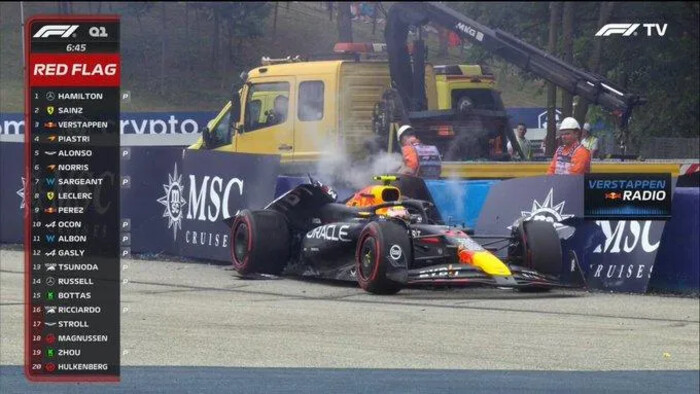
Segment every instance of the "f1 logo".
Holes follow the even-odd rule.
[[[634,36],[638,36],[636,31],[640,24],[641,23],[611,23],[604,26],[594,35],[598,37],[605,37],[613,35],[621,35],[625,37]],[[655,31],[657,36],[662,37],[665,35],[668,25],[669,24],[643,23],[642,25],[646,30],[647,37],[652,37]]]
[[[79,25],[48,25],[41,27],[33,37],[36,38],[47,38],[53,36],[59,36],[62,38],[66,38],[71,36],[75,32]]]
[[[638,23],[613,23],[604,25],[594,36],[609,36],[613,34],[621,34],[624,36],[629,36],[633,34],[640,24]]]

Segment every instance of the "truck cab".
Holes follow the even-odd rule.
[[[207,125],[202,137],[189,149],[211,149],[220,151],[271,154],[280,154],[283,163],[317,161],[324,152],[334,151],[342,145],[355,154],[360,151],[364,141],[371,136],[372,107],[389,84],[389,70],[384,62],[325,61],[291,62],[264,65],[249,72],[243,86],[238,92]]]
[[[466,107],[489,110],[503,110],[503,106],[498,97],[498,93],[495,89],[495,78],[486,66],[478,65],[443,65],[434,67],[435,82],[437,97],[437,109],[458,109]]]

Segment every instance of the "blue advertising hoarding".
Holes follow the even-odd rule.
[[[697,240],[699,194],[696,188],[674,188],[672,219],[668,222],[631,220],[625,221],[583,221],[582,177],[568,176],[545,177],[523,178],[475,185],[465,181],[449,185],[447,181],[428,182],[428,187],[442,215],[456,218],[461,209],[467,222],[473,220],[474,210],[481,208],[475,229],[477,233],[508,235],[510,227],[517,218],[533,216],[554,222],[564,221],[575,230],[563,243],[564,248],[576,251],[591,288],[616,291],[645,292],[651,276],[653,288],[659,290],[697,291],[700,262]],[[128,248],[131,253],[175,255],[224,261],[229,261],[227,229],[221,220],[243,208],[259,208],[304,179],[280,177],[278,156],[238,155],[226,153],[185,151],[183,147],[163,146],[122,146],[122,175],[129,179],[122,189],[121,217],[130,222]],[[23,143],[0,142],[0,243],[18,244],[23,242],[23,180]],[[463,188],[462,195],[477,199],[462,205],[450,199],[444,188]]]
[[[556,175],[512,179],[503,181],[492,186],[481,212],[475,229],[477,234],[509,235],[512,224],[519,218],[528,218],[552,222],[562,238],[562,250],[575,250],[591,288],[629,292],[645,292],[652,273],[665,223],[661,221],[612,221],[606,220],[584,221],[584,176]],[[562,267],[566,268],[569,264],[565,253]]]
[[[262,209],[274,198],[276,181],[280,171],[280,157],[271,155],[239,154],[185,150],[183,157],[183,174],[181,183],[177,186],[182,191],[173,196],[173,188],[163,187],[170,190],[157,201],[165,207],[163,216],[169,215],[167,220],[172,223],[174,215],[171,208],[174,202],[181,206],[179,218],[181,229],[180,234],[174,233],[175,241],[181,246],[180,255],[224,261],[230,261],[230,228],[223,220],[233,217],[242,209]],[[175,177],[169,176],[169,180]]]
[[[130,177],[127,187],[122,187],[122,218],[130,220],[131,236],[130,253],[167,254],[223,261],[229,261],[230,235],[224,219],[234,216],[241,208],[259,209],[273,199],[277,177],[280,169],[279,156],[194,151],[170,147],[129,147],[128,159],[122,160],[122,173]]]

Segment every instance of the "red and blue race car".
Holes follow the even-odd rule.
[[[366,291],[377,294],[393,294],[410,285],[485,285],[531,290],[544,290],[555,288],[581,287],[583,283],[567,283],[560,281],[562,266],[562,249],[560,239],[551,223],[540,221],[518,220],[509,237],[477,236],[467,229],[438,223],[428,212],[432,205],[427,201],[405,198],[399,189],[391,184],[397,177],[377,177],[381,184],[366,187],[343,203],[336,202],[337,195],[332,188],[317,181],[299,185],[273,201],[262,210],[243,210],[232,220],[232,261],[235,269],[240,275],[261,274],[288,274],[357,282]],[[505,258],[496,257],[497,250],[508,250]],[[580,272],[574,253],[572,257]]]

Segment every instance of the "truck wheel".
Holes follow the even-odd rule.
[[[557,233],[554,227],[551,223],[542,221],[526,221],[521,223],[521,243],[524,247],[524,254],[523,258],[525,266],[545,274],[558,276],[561,272],[562,264],[562,255],[561,244]]]
[[[240,274],[261,273],[279,275],[283,270],[290,256],[290,236],[287,224],[283,215],[275,211],[263,210],[257,211],[243,210],[236,217],[231,228],[231,251],[233,268]]]
[[[407,268],[407,264],[412,260],[412,251],[409,238],[404,227],[396,223],[383,221],[381,222],[371,222],[365,226],[358,239],[356,254],[356,277],[361,288],[371,293],[388,295],[397,293],[401,288],[401,283],[389,279],[387,275],[391,269],[399,270]],[[391,267],[390,259],[397,261],[404,261],[406,266],[402,268]]]

